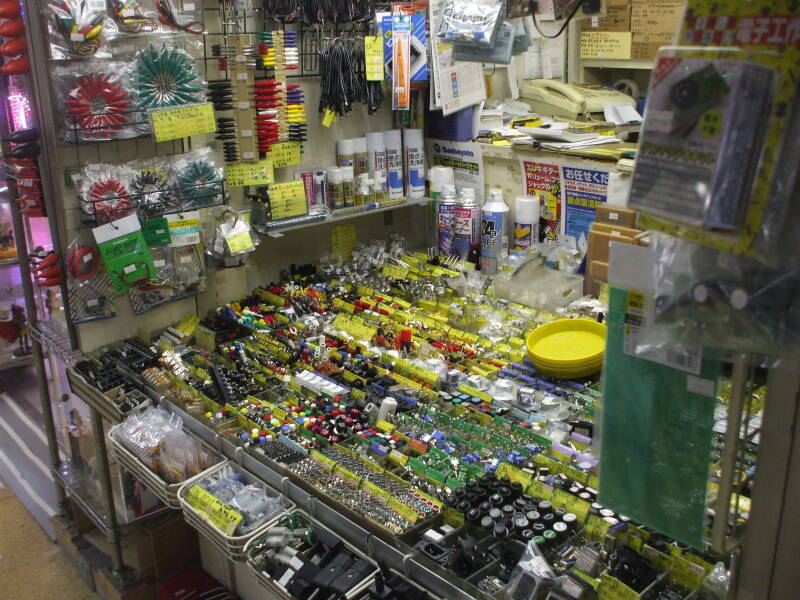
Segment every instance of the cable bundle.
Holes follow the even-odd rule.
[[[320,53],[320,69],[322,76],[322,89],[319,110],[322,114],[327,108],[341,117],[350,112],[355,102],[366,104],[369,114],[374,114],[379,109],[385,94],[381,82],[370,82],[366,81],[365,56],[362,41],[347,40],[346,42],[336,41]]]

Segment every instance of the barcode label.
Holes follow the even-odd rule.
[[[701,353],[697,348],[681,346],[678,348],[671,347],[666,349],[666,359],[665,364],[695,374],[699,373],[701,364]]]

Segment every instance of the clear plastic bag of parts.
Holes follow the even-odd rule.
[[[684,346],[703,346],[737,353],[744,352],[768,356],[800,355],[800,278],[800,259],[793,253],[786,253],[778,268],[767,267],[761,262],[654,232],[650,240],[656,266],[655,281],[654,322],[642,330],[636,349],[637,353],[644,355],[675,343]]]
[[[191,34],[198,37],[205,33],[205,27],[203,21],[203,1],[177,0],[154,0],[157,13],[158,26],[156,30],[160,33]]]
[[[168,483],[179,483],[197,475],[211,466],[215,461],[213,457],[208,454],[199,441],[181,430],[168,432],[164,438],[163,449],[161,453],[161,475]]]
[[[62,138],[70,143],[93,142],[134,138],[148,133],[150,128],[145,114],[137,109],[128,65],[122,62],[93,60],[78,63],[58,64],[52,71],[53,88],[60,120],[63,124]]]
[[[159,29],[160,24],[155,4],[148,0],[105,0],[107,17],[105,23],[106,38],[110,40],[133,35],[153,33]]]
[[[243,475],[232,468],[229,464],[217,471],[197,482],[199,485],[218,499],[243,515],[243,519],[236,528],[235,535],[239,536],[244,535],[265,523],[285,507],[283,496],[270,496],[265,489],[253,484],[248,484]]]
[[[774,265],[775,252],[780,248],[783,219],[790,207],[797,171],[799,97],[793,77],[787,77],[788,59],[769,52],[753,52],[736,49],[687,47],[661,49],[648,94],[648,101],[631,188],[630,205],[644,214],[643,225],[741,255],[754,256],[763,262]]]
[[[192,36],[167,34],[158,37],[156,42],[152,36],[136,36],[119,40],[114,45],[114,58],[129,63],[128,71],[137,109],[144,111],[172,108],[207,102],[206,83],[198,68],[198,61],[203,52],[202,40]]]
[[[69,244],[67,252],[67,278],[68,298],[71,320],[76,323],[81,323],[115,317],[114,304],[115,295],[113,283],[106,270],[94,241],[87,237],[79,235]]]
[[[178,483],[196,475],[213,465],[216,461],[215,457],[211,456],[197,440],[183,431],[183,421],[176,415],[155,407],[149,407],[140,413],[133,413],[122,425],[118,434],[120,442],[130,450],[151,469],[169,483]]]
[[[47,23],[47,32],[51,59],[56,60],[66,60],[90,58],[110,58],[111,54],[107,43],[105,27],[106,14],[103,0],[49,0],[41,3],[42,14]],[[20,27],[24,36],[24,25],[19,17]]]
[[[135,209],[135,204],[130,192],[130,181],[134,171],[125,165],[112,165],[103,163],[87,164],[80,173],[78,187],[84,221],[93,224],[105,224],[129,215]]]
[[[224,204],[223,170],[217,161],[216,154],[211,147],[206,147],[177,156],[172,166],[173,185],[177,190],[181,208],[186,211]]]
[[[502,14],[505,5],[503,0],[445,0],[442,8],[440,22],[434,25],[438,36],[441,42],[453,44],[473,45],[487,47],[491,45],[496,35],[497,30],[503,21]]]
[[[537,255],[524,262],[512,271],[505,271],[493,277],[493,284],[496,297],[528,306],[540,310],[552,312],[564,307],[583,296],[583,277],[551,269],[546,264],[543,256]]]
[[[248,255],[255,251],[260,242],[260,238],[255,234],[251,227],[251,213],[247,211],[238,212],[230,209],[220,210],[216,208],[217,216],[206,220],[205,250],[218,267],[230,267],[241,266]]]
[[[131,307],[135,314],[142,314],[163,304],[179,300],[206,292],[206,270],[201,244],[190,244],[183,246],[159,246],[150,248],[157,276],[146,284],[128,291],[128,297]]]
[[[505,590],[509,600],[543,600],[547,597],[550,590],[557,584],[558,580],[542,552],[534,542],[530,540],[517,565],[513,570]]]

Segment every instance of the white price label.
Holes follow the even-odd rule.
[[[71,33],[70,36],[70,40],[74,42],[80,42],[84,41],[84,34],[80,33]]]
[[[134,264],[130,264],[125,267],[124,266],[123,273],[126,275],[128,275],[136,270],[136,265]]]
[[[242,73],[237,73],[237,80],[242,81],[246,81],[248,78],[248,74],[245,72],[240,72]]]
[[[238,108],[242,110],[248,110],[250,107],[250,103],[246,101],[244,101],[238,103]]]
[[[166,265],[166,261],[164,260],[154,260],[154,266],[157,268],[161,268],[165,266]]]
[[[241,137],[246,138],[252,137],[253,135],[253,131],[251,130],[242,130],[241,135]]]
[[[253,152],[244,152],[243,155],[243,159],[247,161],[251,161],[255,159],[255,156]]]

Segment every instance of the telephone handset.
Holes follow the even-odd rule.
[[[564,117],[574,120],[603,120],[603,104],[625,104],[636,107],[636,102],[633,98],[615,90],[611,90],[601,86],[592,84],[569,84],[557,80],[545,79],[537,79],[526,82],[522,87],[520,95],[520,100],[528,104],[533,112],[543,115]]]

